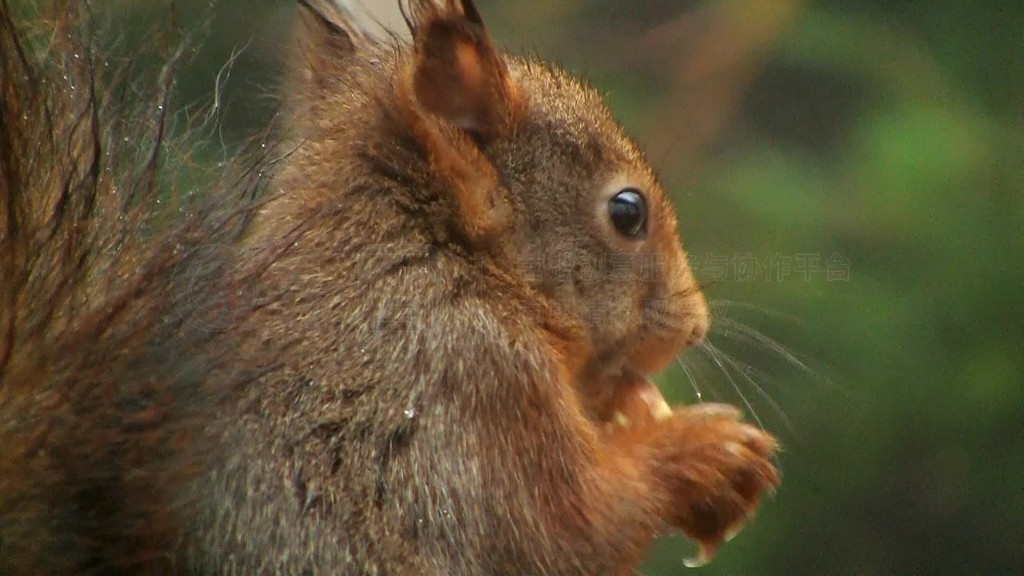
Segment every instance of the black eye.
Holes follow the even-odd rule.
[[[643,236],[646,231],[647,213],[646,201],[640,191],[632,188],[626,188],[619,192],[609,200],[608,208],[611,221],[617,231],[628,238],[638,238]]]

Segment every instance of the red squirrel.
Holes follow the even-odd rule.
[[[15,21],[7,0],[0,0],[0,572],[7,574],[623,575],[633,573],[654,538],[678,530],[699,544],[703,562],[752,515],[763,493],[777,488],[776,440],[723,404],[670,407],[648,378],[708,332],[709,312],[680,242],[673,207],[640,149],[624,134],[595,91],[547,62],[498,52],[473,0],[412,0],[402,5],[412,40],[373,38],[329,0],[299,0],[301,53],[292,61],[282,128],[193,196],[174,189],[173,164],[189,162],[165,128],[176,53],[156,80],[156,100],[133,106],[98,64],[83,5],[64,3],[42,37]]]

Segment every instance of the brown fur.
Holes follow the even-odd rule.
[[[33,131],[20,112],[64,118],[67,110],[83,108],[85,134],[108,130],[107,108],[76,94],[47,89],[34,75],[54,72],[23,57],[25,44],[0,0],[3,93],[0,172],[4,228],[0,360],[0,570],[12,573],[96,572],[230,574],[626,574],[636,566],[654,536],[676,528],[713,549],[754,510],[762,490],[776,486],[772,439],[721,407],[678,408],[666,419],[639,420],[627,429],[604,425],[616,407],[614,389],[658,369],[707,330],[707,311],[680,245],[672,207],[638,148],[625,137],[593,91],[541,62],[497,53],[472,2],[412,0],[406,11],[414,34],[412,46],[371,40],[325,2],[305,0],[304,50],[295,63],[279,164],[264,163],[246,174],[273,174],[256,212],[236,203],[224,210],[216,193],[185,222],[139,231],[154,216],[144,208],[158,194],[156,169],[106,178],[101,159],[120,139],[78,137],[77,123]],[[608,191],[628,184],[644,191],[651,217],[643,240],[619,238],[602,211]],[[182,272],[197,291],[181,309]],[[216,190],[255,186],[229,177]],[[236,213],[253,216],[250,226],[232,225]],[[50,48],[64,55],[80,47],[60,42]],[[135,202],[119,201],[114,190],[132,190]],[[95,70],[82,69],[73,78],[95,79]]]

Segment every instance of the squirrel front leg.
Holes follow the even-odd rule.
[[[687,565],[699,565],[708,561],[720,545],[731,537],[753,513],[763,492],[774,490],[780,479],[771,458],[777,447],[775,440],[762,430],[740,421],[737,409],[721,404],[702,404],[677,409],[656,419],[636,422],[626,427],[616,425],[600,437],[589,490],[579,496],[590,525],[589,538],[621,538],[625,541],[606,542],[610,549],[617,549],[619,557],[610,574],[631,574],[655,536],[676,528],[700,546],[699,557],[687,561]],[[632,526],[611,524],[632,522]]]
[[[779,484],[779,475],[771,459],[778,447],[776,441],[763,430],[741,421],[739,411],[729,405],[709,403],[675,409],[669,417],[613,432],[607,449],[624,451],[643,463],[664,521],[701,546],[699,556],[687,563],[697,565],[708,562],[719,546],[732,537],[753,514],[763,493],[774,490]]]

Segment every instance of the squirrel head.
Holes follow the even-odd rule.
[[[367,100],[387,119],[372,125],[403,144],[367,142],[364,148],[384,150],[382,163],[401,163],[397,148],[417,150],[413,157],[426,176],[409,167],[389,166],[411,185],[435,189],[443,202],[431,202],[416,213],[431,220],[441,239],[526,288],[542,302],[545,313],[553,313],[585,341],[583,368],[601,370],[627,369],[647,374],[664,368],[682,347],[699,342],[708,328],[708,310],[680,243],[673,206],[640,149],[625,135],[594,90],[540,61],[500,53],[495,47],[472,0],[410,0],[402,9],[412,34],[412,42],[373,40],[361,32],[342,9],[323,0],[302,0],[312,17],[313,43],[307,49],[305,70],[311,122],[321,142],[343,140],[342,129],[320,119],[320,113],[337,115],[339,106],[356,115]]]

